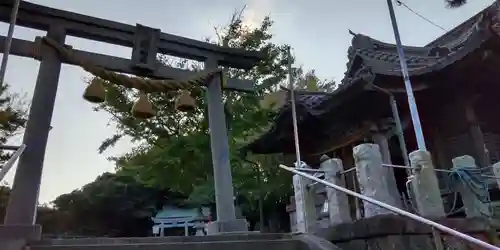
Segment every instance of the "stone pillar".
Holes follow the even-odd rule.
[[[195,236],[205,236],[204,230],[204,226],[200,225],[199,225],[194,228],[196,229]]]
[[[308,187],[308,185],[313,183],[312,181],[306,178],[299,175],[294,175],[293,180],[295,203],[295,207],[296,223],[297,231],[303,233],[309,233],[314,231],[316,227],[317,221],[317,216],[315,204],[315,198],[316,194],[314,189]],[[301,167],[308,167],[303,163],[304,165]]]
[[[500,162],[494,163],[492,167],[494,175],[496,178],[496,182],[499,189],[500,189]]]
[[[53,111],[56,97],[61,66],[61,62],[58,53],[47,45],[43,45],[41,53],[41,61],[25,131],[23,139],[26,148],[22,155],[20,156],[16,171],[12,190],[6,212],[4,223],[7,225],[34,225],[36,218],[36,212],[45,154]],[[54,26],[49,28],[46,36],[64,45],[65,37],[65,31],[59,27]]]
[[[184,223],[184,230],[185,236],[189,236],[189,230],[188,223],[186,220]]]
[[[401,199],[399,196],[395,197],[391,194],[387,180],[394,177],[391,171],[387,171],[387,167],[382,167],[382,157],[380,153],[379,146],[375,144],[362,144],[353,148],[353,154],[357,170],[357,175],[359,182],[361,194],[396,207],[400,207]],[[387,214],[392,214],[392,212],[369,203],[363,202],[365,214],[364,212],[365,218],[372,217],[376,215]]]
[[[460,182],[455,185],[462,198],[463,204],[467,218],[480,217],[489,217],[491,214],[488,203],[485,203],[481,200],[479,198],[476,193],[467,186],[467,183]],[[474,158],[468,155],[453,158],[452,161],[454,168],[465,167],[472,167],[477,168]],[[481,190],[480,195],[487,195],[488,190]]]
[[[332,188],[326,187],[328,207],[329,216],[330,224],[335,225],[351,221],[350,210],[347,194],[336,190]],[[343,165],[341,160],[336,158],[332,159],[328,159],[326,155],[322,159],[325,159],[321,164],[320,168],[326,173],[324,179],[329,182],[342,187],[346,187],[345,178],[340,173],[343,169]]]
[[[387,164],[392,164],[391,156],[390,151],[389,144],[385,135],[379,132],[377,132],[372,135],[372,139],[379,147],[382,159],[382,163]],[[397,185],[394,173],[394,169],[391,167],[384,167],[387,174],[387,183],[389,191],[393,197],[398,197],[400,196]],[[398,207],[402,207],[402,203],[401,200],[398,200]]]
[[[413,169],[413,178],[411,185],[414,197],[413,202],[415,202],[417,210],[421,216],[429,218],[440,218],[445,217],[444,207],[438,181],[430,153],[422,150],[418,150],[409,154],[411,166]]]
[[[37,225],[0,225],[0,250],[26,250],[29,248],[25,246],[33,241],[37,241],[41,240],[41,226]]]
[[[229,151],[228,136],[222,97],[222,92],[220,75],[216,74],[209,82],[207,88],[207,98],[212,158],[214,173],[215,195],[217,215],[217,221],[207,224],[207,230],[208,234],[214,234],[228,232],[235,232],[248,231],[247,223],[245,219],[237,219],[235,214],[234,195],[232,180],[231,168],[229,158]],[[212,70],[218,68],[217,61],[213,60],[209,60],[205,62],[205,70]]]

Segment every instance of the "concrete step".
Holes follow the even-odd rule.
[[[187,237],[183,236],[165,237],[145,237],[123,238],[89,238],[67,239],[43,239],[40,241],[29,242],[31,246],[43,245],[53,245],[51,246],[60,245],[109,245],[132,244],[145,244],[150,243],[154,244],[159,243],[185,243],[208,242],[233,241],[267,240],[272,240],[291,239],[291,234],[278,234],[242,233],[236,234],[228,234],[204,236],[191,236]]]
[[[151,243],[112,244],[102,245],[98,244],[76,245],[31,245],[29,250],[306,250],[310,248],[300,241],[292,239],[279,239],[277,240],[267,240],[233,241],[222,241],[200,242],[173,242]]]

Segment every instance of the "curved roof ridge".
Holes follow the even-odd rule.
[[[363,47],[365,48],[368,46],[379,49],[396,49],[396,45],[391,43],[385,42],[382,41],[366,35],[364,34],[356,34],[352,39],[351,43],[354,48],[359,48]],[[411,52],[418,51],[416,52],[423,51],[427,51],[430,49],[423,47],[425,46],[410,46],[404,45],[405,51]]]
[[[500,7],[500,0],[497,0],[496,5],[493,5],[484,10],[471,19],[466,22],[467,25],[460,25],[461,29],[455,30],[454,37],[449,37],[445,40],[441,40],[440,44],[437,43],[431,46],[403,46],[410,74],[417,75],[424,74],[431,71],[440,69],[466,55],[466,51],[471,51],[470,47],[465,49],[463,47],[470,46],[476,47],[481,45],[479,41],[487,38],[487,32],[482,32],[488,29],[491,19],[486,13],[487,10]],[[373,72],[389,75],[400,75],[399,69],[400,69],[398,54],[396,45],[378,40],[363,34],[355,33],[350,32],[353,36],[348,52],[348,60],[342,81],[342,85],[353,80],[359,68],[368,67],[372,68]]]
[[[454,40],[458,37],[463,36],[464,30],[468,30],[474,26],[483,19],[484,15],[489,11],[497,8],[500,3],[500,1],[496,0],[490,5],[465,21],[460,24],[449,31],[445,33],[426,45],[424,47],[432,47],[441,46],[449,43]]]

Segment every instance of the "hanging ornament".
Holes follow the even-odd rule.
[[[103,84],[101,79],[94,77],[86,88],[82,97],[86,100],[92,103],[101,103],[105,101],[106,97],[106,91]]]
[[[9,121],[11,115],[9,114],[11,113],[6,110],[2,110],[1,112],[0,110],[0,125],[7,124]]]
[[[185,112],[189,112],[194,111],[194,110],[196,107],[196,100],[191,96],[191,92],[187,90],[182,90],[181,94],[175,101],[175,108],[180,111]]]
[[[139,119],[148,119],[153,117],[156,115],[156,111],[154,110],[152,105],[148,99],[148,97],[146,93],[142,91],[141,90],[138,100],[133,104],[131,112],[133,117]]]

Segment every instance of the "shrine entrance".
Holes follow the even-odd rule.
[[[34,224],[45,153],[61,67],[62,63],[77,65],[107,83],[123,86],[127,88],[139,90],[141,94],[131,113],[138,119],[146,119],[156,115],[147,98],[148,93],[158,92],[182,91],[189,103],[189,92],[207,91],[208,111],[215,184],[216,202],[219,221],[211,223],[213,230],[222,232],[247,231],[246,222],[236,218],[233,200],[233,189],[229,158],[228,138],[221,91],[252,91],[253,83],[245,80],[225,78],[220,66],[241,69],[250,69],[262,59],[260,52],[238,50],[164,33],[157,29],[138,24],[134,26],[51,8],[27,2],[10,0],[0,2],[0,21],[7,23],[15,23],[19,26],[46,31],[46,37],[38,37],[32,41],[0,36],[0,46],[10,47],[10,54],[35,59],[41,61],[23,142],[27,149],[20,157],[5,220],[6,226],[29,225]],[[67,35],[132,48],[132,54],[130,59],[99,54],[88,51],[76,50],[64,44]],[[168,67],[160,64],[157,60],[157,53],[204,62],[204,71],[196,73],[191,71]],[[105,90],[99,81],[90,84],[83,96],[90,102],[103,102],[105,97]],[[179,110],[189,111],[179,104]],[[122,73],[136,75],[131,77]]]

